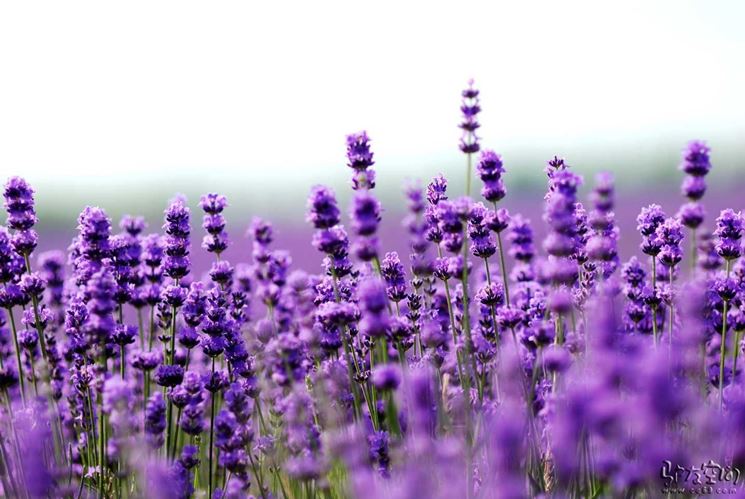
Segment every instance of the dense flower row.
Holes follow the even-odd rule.
[[[478,135],[479,93],[471,81],[464,93],[461,149],[467,158],[467,196],[451,196],[446,179],[438,175],[423,189],[414,184],[405,188],[410,255],[383,251],[378,232],[382,209],[375,195],[374,158],[366,132],[347,137],[347,154],[354,192],[347,227],[333,191],[321,185],[311,189],[306,220],[315,228],[312,244],[323,258],[319,275],[291,269],[291,255],[273,247],[273,226],[257,218],[251,225],[252,262],[233,265],[222,257],[230,243],[225,220],[226,197],[214,193],[201,196],[203,250],[215,256],[207,278],[200,282],[191,271],[192,213],[183,197],[168,204],[161,233],[148,233],[143,218],[124,216],[117,232],[103,209],[87,206],[79,216],[78,233],[68,250],[38,254],[33,190],[22,178],[12,177],[3,189],[8,226],[0,228],[0,477],[3,497],[35,497],[398,497],[659,496],[663,487],[682,484],[685,477],[665,474],[665,462],[691,467],[712,460],[719,464],[722,484],[745,466],[745,394],[739,357],[745,324],[745,266],[741,263],[743,219],[739,212],[723,210],[710,232],[703,228],[705,177],[711,167],[706,144],[690,142],[683,155],[685,205],[672,217],[655,204],[642,209],[638,219],[640,254],[622,263],[618,253],[613,176],[598,174],[586,208],[580,201],[581,178],[558,156],[547,162],[543,220],[549,229],[542,245],[535,241],[531,221],[504,208],[506,170],[499,154],[481,148]],[[483,202],[470,197],[472,166],[481,182]]]

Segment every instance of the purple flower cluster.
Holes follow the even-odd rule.
[[[712,462],[721,468],[717,480],[730,480],[745,462],[745,381],[740,357],[745,337],[745,264],[742,259],[745,220],[739,211],[722,210],[712,233],[702,229],[704,177],[710,170],[709,148],[693,141],[684,152],[685,192],[691,201],[671,218],[656,203],[642,209],[636,221],[641,238],[640,253],[621,263],[613,176],[599,173],[584,205],[580,177],[559,157],[548,161],[544,217],[548,234],[539,246],[530,220],[506,209],[506,174],[500,155],[484,149],[476,164],[483,200],[453,195],[444,176],[435,176],[425,189],[412,182],[405,189],[409,254],[381,251],[383,208],[373,193],[375,178],[369,138],[364,131],[347,137],[347,165],[354,171],[351,210],[343,217],[333,190],[317,185],[309,195],[307,219],[315,231],[311,243],[323,256],[317,274],[294,269],[290,253],[276,248],[273,225],[255,218],[249,226],[248,261],[229,263],[225,196],[213,192],[201,197],[203,248],[214,260],[201,279],[191,265],[191,212],[186,198],[178,197],[167,206],[162,232],[149,233],[142,217],[124,216],[115,235],[105,210],[86,206],[78,220],[78,233],[67,251],[37,254],[33,190],[22,178],[10,178],[4,189],[7,222],[0,230],[0,489],[2,497],[445,497],[657,497],[686,481],[672,463],[684,468]],[[479,93],[471,84],[463,93],[462,149],[470,170],[471,155],[479,151]],[[692,255],[684,252],[685,227],[691,229]]]
[[[691,141],[683,152],[680,168],[686,175],[682,185],[682,193],[690,201],[681,207],[678,216],[682,224],[695,231],[703,222],[705,213],[704,208],[700,201],[706,190],[705,176],[709,173],[711,167],[709,155],[710,149],[703,141]]]
[[[370,169],[374,163],[373,159],[374,155],[370,148],[370,139],[365,131],[347,135],[347,158],[348,162],[347,166],[353,170],[352,186],[354,190],[366,190],[375,188],[375,171]]]

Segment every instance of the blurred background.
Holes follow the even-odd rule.
[[[350,170],[345,166],[345,134],[366,129],[372,140],[389,247],[401,248],[402,186],[409,179],[427,180],[439,172],[449,177],[455,195],[464,191],[465,158],[458,149],[460,92],[472,77],[481,91],[481,145],[502,153],[507,170],[508,208],[540,221],[545,162],[557,153],[586,177],[585,193],[596,171],[611,170],[617,177],[624,259],[637,243],[634,219],[641,205],[656,201],[672,214],[681,202],[679,156],[688,139],[706,139],[712,148],[713,166],[706,202],[711,220],[725,204],[741,209],[745,167],[745,29],[744,1],[509,2],[363,2],[347,1],[322,2],[5,2],[0,5],[0,173],[25,176],[36,188],[44,247],[65,246],[74,233],[76,216],[86,204],[103,206],[116,222],[123,213],[145,214],[153,231],[159,229],[165,203],[177,192],[187,195],[194,209],[200,194],[213,191],[227,194],[235,254],[249,255],[250,247],[243,237],[253,215],[270,219],[279,226],[279,246],[306,246],[312,232],[304,221],[306,193],[317,182],[333,186],[343,207],[348,207]],[[296,264],[317,266],[321,258],[309,251],[295,253]],[[195,220],[195,241],[203,235]]]

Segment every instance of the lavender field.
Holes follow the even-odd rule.
[[[707,191],[707,176],[714,167],[709,146],[698,139],[682,145],[677,173],[682,191],[678,200],[637,206],[616,195],[613,171],[583,179],[562,156],[547,157],[542,174],[546,189],[532,199],[510,197],[510,165],[479,139],[480,93],[471,81],[462,93],[461,115],[462,189],[436,171],[428,178],[404,184],[397,206],[385,211],[376,192],[375,144],[365,131],[347,135],[346,152],[351,203],[342,207],[333,189],[319,184],[308,193],[304,230],[286,236],[292,251],[282,248],[270,219],[226,220],[227,197],[207,192],[197,201],[177,195],[165,204],[162,223],[148,225],[136,212],[113,221],[101,207],[83,207],[72,243],[39,231],[34,187],[21,177],[8,178],[3,191],[7,219],[0,231],[0,486],[1,497],[292,498],[466,498],[745,496],[745,383],[742,358],[745,323],[745,265],[742,258],[744,220],[738,205],[726,208],[724,197]],[[386,213],[406,213],[398,233],[380,229]]]

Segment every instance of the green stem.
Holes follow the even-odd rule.
[[[32,302],[35,324],[35,329],[37,330],[43,359],[47,363],[47,357],[46,342],[44,334],[44,330],[41,324],[38,299],[36,296],[32,296]],[[24,259],[28,275],[32,273],[31,266],[28,254],[24,254]]]
[[[18,341],[17,329],[12,311],[12,307],[7,307],[7,314],[10,320],[11,327],[17,363],[18,373],[22,402],[24,406],[26,405],[25,392],[25,377],[23,373],[22,363],[20,349]]]
[[[673,291],[673,281],[674,269],[672,266],[669,270],[670,301],[669,322],[670,320],[669,329],[669,335],[668,342],[669,352],[672,353],[673,333],[674,312]]]
[[[105,422],[103,410],[102,392],[99,396],[98,404],[99,414],[99,434],[98,438],[99,448],[99,496],[103,497],[105,468],[106,468],[107,464],[105,445],[106,445],[105,438]],[[105,370],[105,363],[104,365],[104,372]]]
[[[138,334],[140,341],[140,346],[141,350],[144,350],[144,336],[145,338],[144,323],[142,313],[142,308],[138,306],[137,310],[138,324]]]
[[[260,472],[257,468],[253,459],[251,452],[247,452],[250,464],[256,478],[259,489],[262,499],[266,499],[265,491],[264,489],[263,480]]]
[[[497,238],[501,272],[505,294],[505,300],[508,307],[510,305],[509,284],[505,263],[505,259],[502,240],[501,236],[501,232],[497,232]],[[493,204],[496,213],[497,208],[497,204],[495,201]]]
[[[345,352],[350,388],[352,392],[355,418],[358,419],[361,417],[361,410],[358,390],[354,375],[358,368],[356,357],[353,347],[349,343],[349,331],[346,326],[341,332],[343,347]],[[331,270],[335,301],[338,303],[340,300],[340,294],[338,288],[338,279],[334,270]],[[370,409],[368,401],[368,408]]]
[[[467,156],[466,177],[466,196],[470,197],[471,193],[471,188],[472,166],[472,154],[468,152]]]
[[[176,459],[178,448],[179,426],[182,410],[183,409],[179,408],[177,410],[176,420],[174,429],[173,444],[171,455],[171,459]]]
[[[723,410],[723,385],[726,344],[727,322],[728,304],[728,300],[724,300],[723,309],[721,338],[720,351],[719,380],[718,387],[720,403],[720,410]],[[731,261],[729,259],[725,261],[727,279],[729,278],[731,269]]]
[[[691,231],[691,269],[693,274],[696,269],[698,257],[697,259],[697,255],[698,251],[697,244],[697,232],[694,227]]]
[[[150,306],[150,321],[148,343],[148,351],[152,351],[153,340],[155,336],[155,306]]]
[[[740,346],[739,345],[741,339],[740,335],[741,331],[735,330],[733,354],[733,367],[732,371],[733,381],[737,371],[737,366]]]
[[[213,486],[213,450],[214,428],[216,405],[216,393],[212,393],[211,396],[210,430],[209,439],[209,444],[208,485],[208,498],[212,498]],[[214,377],[215,367],[215,360],[213,356],[212,363],[212,374]]]
[[[657,309],[656,305],[652,305],[652,320],[653,342],[656,347],[658,343],[657,326]],[[656,257],[652,255],[652,292],[656,294]]]
[[[170,399],[166,394],[168,389],[164,388],[164,395],[167,399],[166,414],[166,421],[167,425],[165,443],[164,453],[167,460],[169,457],[169,452],[172,435],[172,421],[173,405]]]

